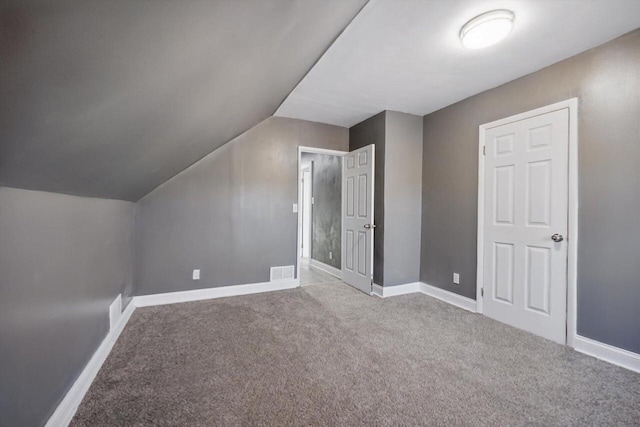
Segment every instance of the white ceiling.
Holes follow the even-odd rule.
[[[279,108],[275,115],[350,127],[383,110],[393,110],[420,115],[424,115],[483,91],[502,84],[594,47],[640,26],[640,0],[371,0]],[[463,49],[457,34],[464,23],[480,13],[501,8],[512,10],[516,16],[514,31],[504,41],[489,48],[475,51]]]

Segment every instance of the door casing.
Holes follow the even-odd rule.
[[[312,194],[313,188],[312,179],[313,175],[312,170],[312,165],[311,165],[301,170],[302,202],[299,206],[299,210],[301,210],[302,218],[302,231],[301,248],[302,250],[301,257],[305,258],[305,251],[308,250],[309,258],[311,258],[312,247],[311,249],[312,224]],[[307,229],[305,229],[305,219],[309,222],[306,225]],[[304,178],[306,173],[308,180]],[[305,242],[307,247],[305,249]]]
[[[523,120],[562,109],[569,109],[569,153],[568,176],[568,224],[567,247],[567,339],[566,344],[572,347],[575,346],[577,311],[577,262],[578,226],[578,98],[572,98],[567,100],[488,123],[479,126],[478,175],[477,257],[476,298],[476,309],[477,313],[483,313],[483,299],[482,292],[484,277],[484,241],[485,185],[485,157],[483,152],[485,144],[485,134],[488,129]]]

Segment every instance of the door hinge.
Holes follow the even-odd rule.
[[[483,155],[487,156],[486,155],[486,146],[483,146]]]
[[[481,291],[481,295],[483,298],[484,294],[484,289],[482,286]]]

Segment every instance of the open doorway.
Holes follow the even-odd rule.
[[[333,282],[341,280],[342,271],[342,157],[345,152],[331,150],[300,147],[299,153],[298,176],[298,260],[297,276],[302,286]]]

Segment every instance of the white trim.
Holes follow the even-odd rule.
[[[297,177],[297,201],[298,205],[297,222],[298,226],[297,231],[296,264],[296,278],[300,279],[300,267],[302,236],[302,211],[300,208],[302,203],[301,172],[301,159],[302,153],[323,154],[343,156],[349,152],[304,146],[298,146]],[[344,255],[341,249],[341,265],[344,265]]]
[[[300,258],[310,258],[312,253],[311,243],[312,237],[312,225],[313,217],[312,219],[313,207],[313,173],[311,165],[300,168],[300,179],[299,183],[301,195],[300,198],[300,202],[298,206],[298,210],[301,211],[301,225],[300,229],[301,237],[300,241],[301,253]],[[308,217],[309,223],[307,232],[305,233],[304,221],[305,213],[307,210],[307,202],[305,194],[306,181],[304,179],[304,173],[309,172],[309,177],[311,193],[309,196],[309,203],[310,207]],[[308,249],[308,257],[305,257],[304,243],[306,238]]]
[[[121,333],[137,307],[141,307],[232,296],[294,288],[299,285],[297,281],[267,282],[181,292],[177,292],[133,297],[114,326],[106,336],[85,367],[45,425],[45,427],[66,427],[70,423],[85,395]],[[635,353],[580,336],[575,336],[575,350],[621,367],[640,373],[640,355]],[[383,298],[394,296],[419,292],[438,299],[474,313],[475,304],[473,300],[421,282],[415,282],[396,286],[384,287],[373,283],[373,294]]]
[[[310,258],[309,266],[316,268],[334,276],[340,279],[341,279],[342,275],[342,271],[334,267],[319,261],[312,258]]]
[[[299,286],[299,280],[284,280],[280,281],[228,286],[188,291],[138,296],[133,297],[119,318],[115,325],[107,334],[87,364],[45,425],[45,427],[65,427],[69,425],[85,395],[114,345],[136,308],[143,307],[234,296],[274,291],[294,288]]]
[[[420,292],[420,282],[413,282],[399,285],[391,286],[383,286],[373,283],[372,288],[373,294],[382,298],[384,298]]]
[[[434,286],[421,282],[420,285],[420,292],[466,310],[475,313],[476,311],[476,301],[472,299]]]
[[[289,289],[295,288],[299,286],[299,281],[295,279],[293,280],[281,280],[270,282],[265,282],[239,285],[223,286],[214,288],[198,289],[194,290],[137,296],[134,300],[136,307],[143,307],[170,304],[203,300],[235,296],[267,292]]]
[[[125,326],[129,320],[136,307],[134,298],[125,309],[114,326],[105,337],[102,342],[56,409],[45,425],[45,427],[59,427],[68,426],[76,412],[85,395]]]
[[[576,351],[583,353],[621,367],[640,373],[640,354],[635,353],[616,347],[593,340],[576,334],[574,342]]]
[[[372,283],[372,295],[374,295],[379,297],[384,298],[384,287],[374,283]]]
[[[405,284],[393,286],[381,286],[377,284],[373,284],[373,294],[379,297],[384,298],[414,293],[421,293],[441,300],[458,307],[476,313],[476,301],[474,300],[422,282],[414,282]]]
[[[108,309],[109,317],[109,329],[111,330],[117,325],[118,321],[122,315],[122,294],[118,294],[114,301],[110,304]]]
[[[483,283],[484,269],[484,222],[485,158],[483,151],[486,130],[496,127],[563,109],[569,109],[569,146],[568,197],[568,234],[567,238],[568,248],[567,261],[568,265],[567,278],[567,331],[566,344],[573,347],[576,335],[577,303],[577,260],[578,226],[578,98],[573,98],[502,119],[479,126],[478,175],[477,269],[476,311],[483,314],[483,301],[481,290]]]
[[[577,310],[578,242],[579,179],[578,170],[579,166],[578,157],[578,98],[573,98],[567,101],[569,108],[569,170],[568,183],[569,187],[568,214],[568,238],[567,243],[568,247],[567,270],[567,345],[574,347],[577,334]]]

